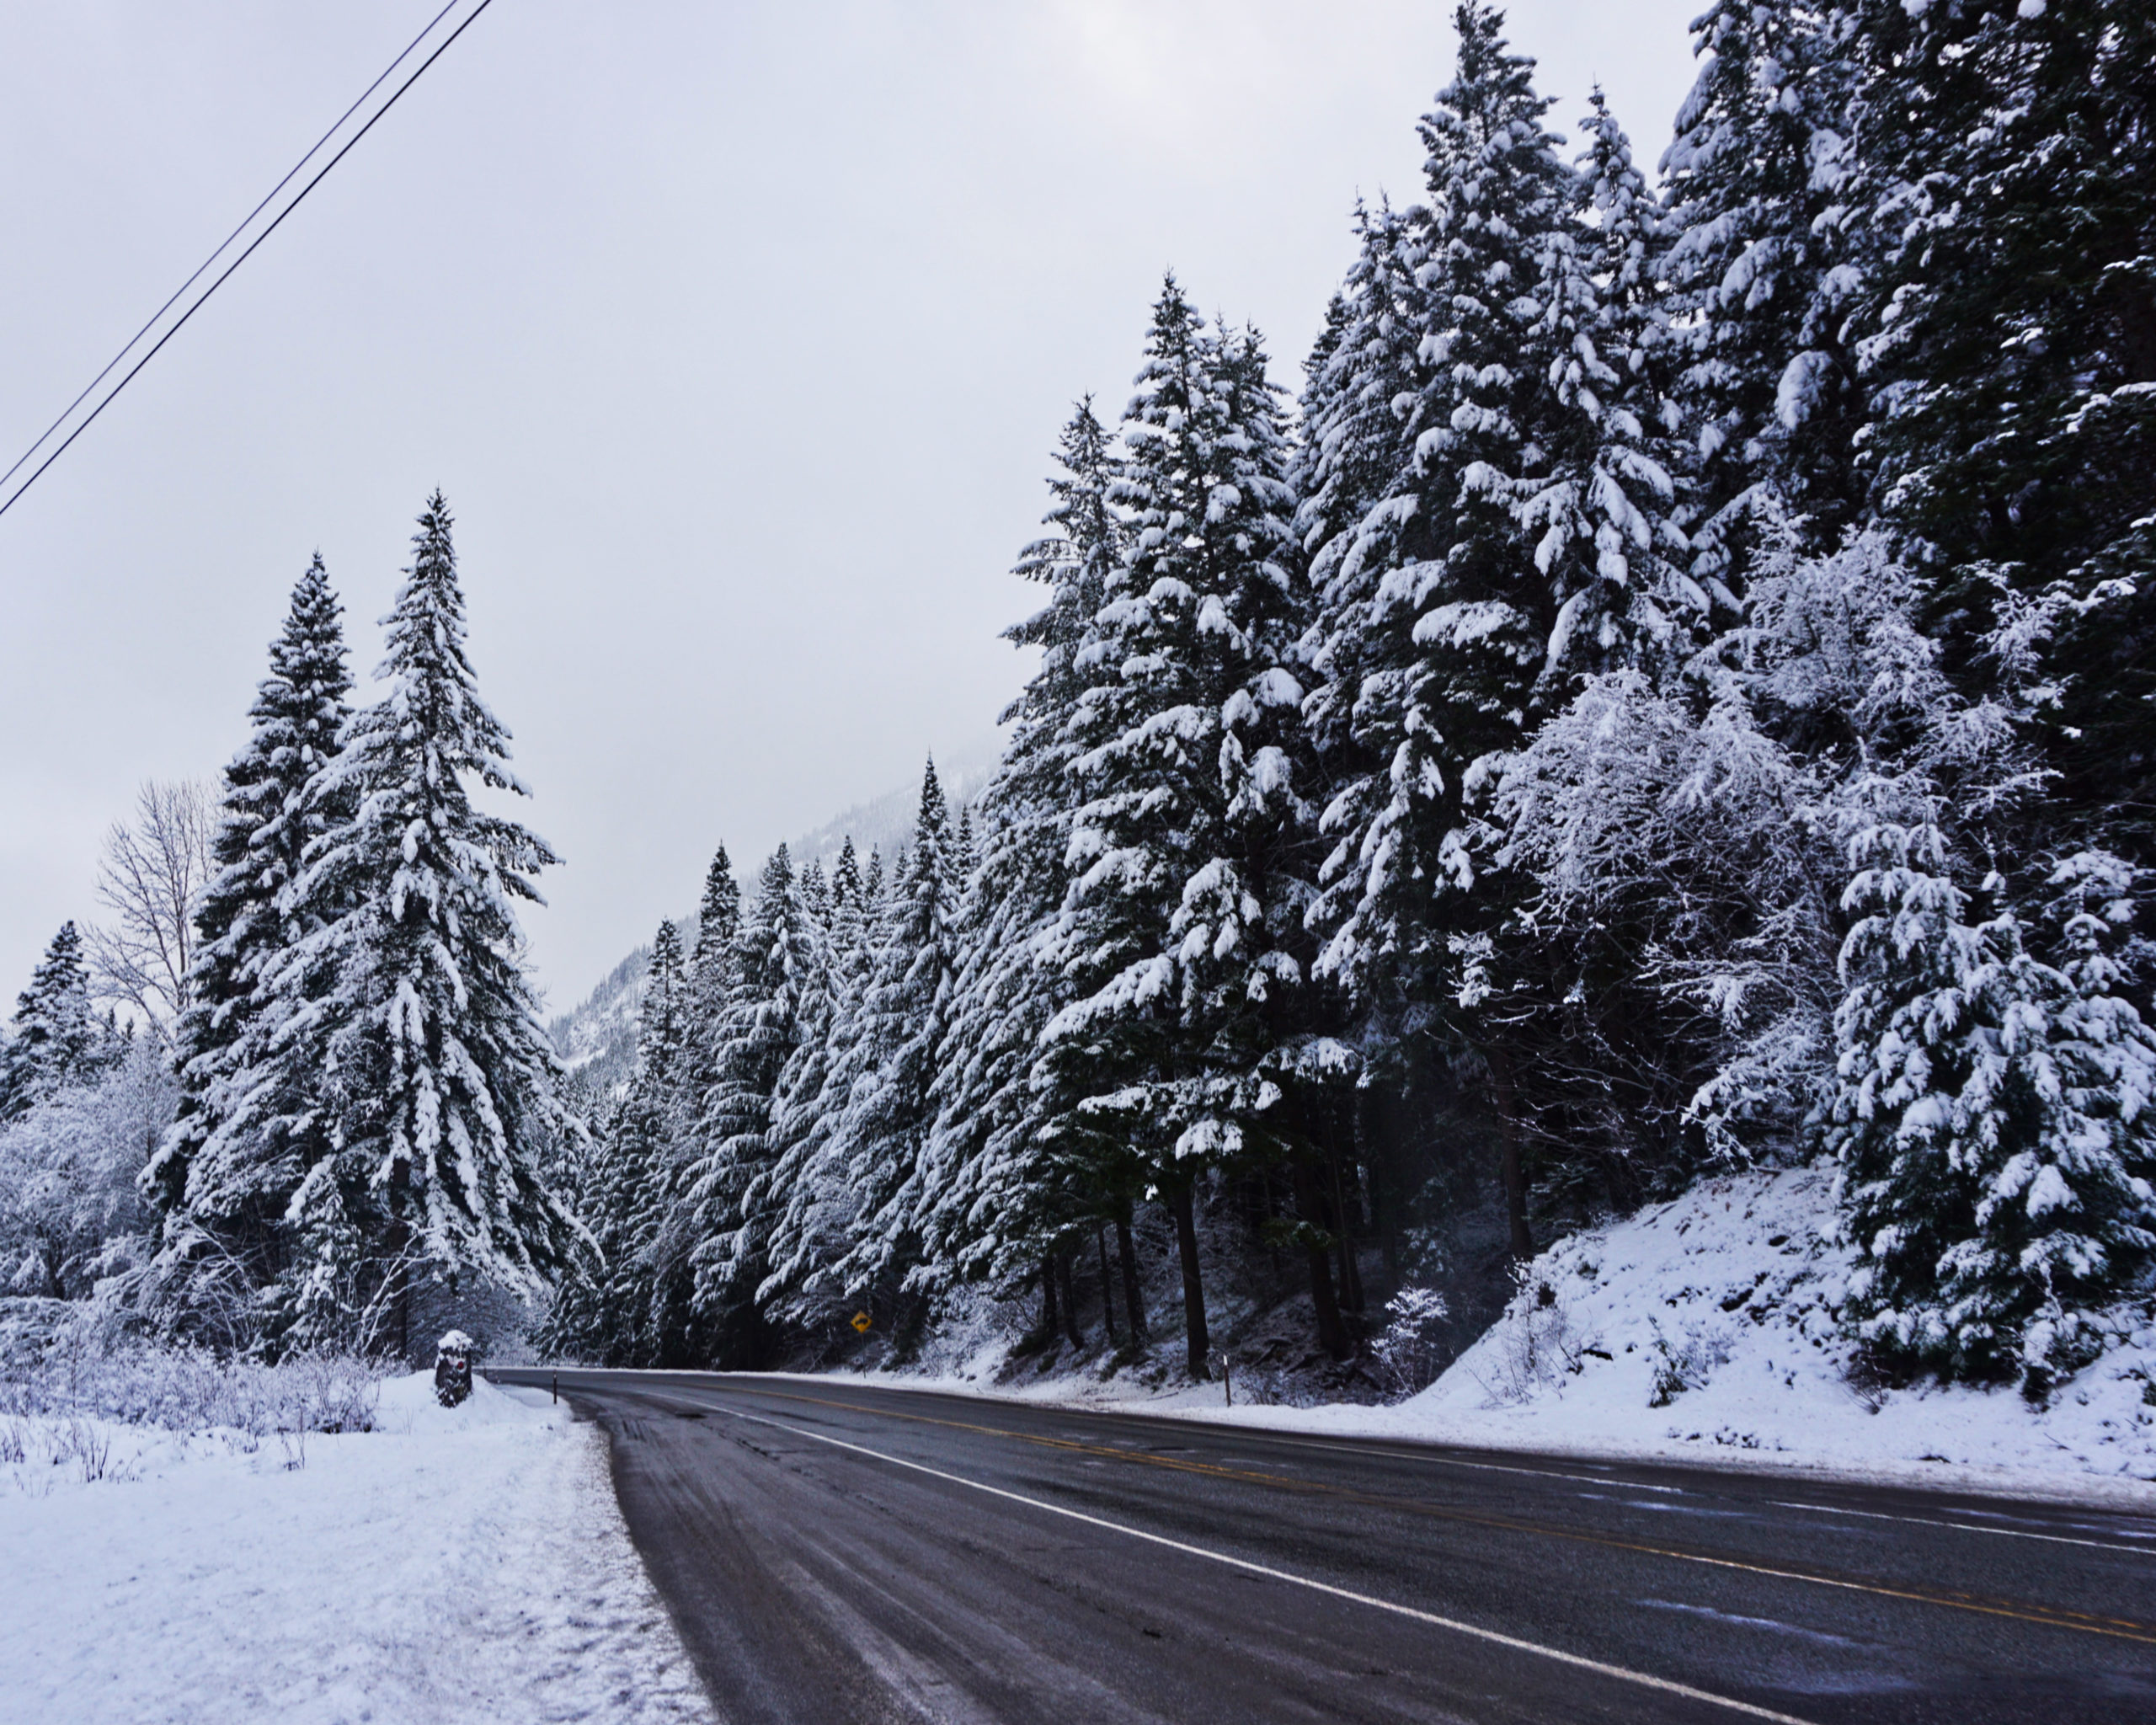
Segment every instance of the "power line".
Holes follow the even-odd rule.
[[[1,486],[26,463],[168,311],[305,166],[459,2],[450,0],[403,51],[339,117],[157,311],[45,431],[0,478]]]
[[[207,301],[484,11],[493,0],[479,0],[478,5],[410,75],[195,300],[60,444],[0,505],[3,516],[88,426]],[[0,478],[0,484],[26,462],[156,323],[321,148],[328,138],[404,61],[458,2],[451,1],[264,200],[115,356],[67,410]]]

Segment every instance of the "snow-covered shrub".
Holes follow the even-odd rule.
[[[1720,1327],[1700,1322],[1686,1323],[1681,1340],[1673,1344],[1657,1319],[1650,1316],[1652,1348],[1656,1358],[1654,1384],[1649,1406],[1663,1407],[1684,1391],[1704,1387],[1716,1369],[1728,1364],[1732,1354],[1728,1337]]]
[[[1374,1349],[1381,1370],[1395,1392],[1402,1398],[1419,1392],[1437,1379],[1444,1360],[1442,1332],[1449,1322],[1449,1311],[1443,1296],[1428,1287],[1411,1286],[1402,1290],[1386,1305],[1387,1325],[1375,1342]]]
[[[1588,1351],[1597,1345],[1595,1337],[1582,1332],[1556,1280],[1540,1274],[1536,1263],[1516,1263],[1511,1271],[1516,1290],[1503,1316],[1490,1332],[1494,1346],[1486,1358],[1490,1370],[1476,1377],[1493,1404],[1526,1402],[1543,1388],[1557,1386],[1581,1372]]]
[[[226,1428],[259,1439],[272,1433],[366,1431],[374,1424],[379,1391],[378,1369],[355,1357],[325,1354],[295,1355],[275,1365],[211,1355],[205,1351],[166,1347],[104,1332],[94,1311],[85,1311],[34,1359],[0,1366],[0,1413],[45,1419],[88,1418],[184,1432]]]
[[[175,1090],[166,1049],[153,1034],[136,1036],[113,1065],[97,1072],[91,1081],[56,1088],[17,1117],[0,1125],[0,1292],[79,1299],[102,1277],[123,1270],[136,1257],[150,1219],[136,1181],[171,1115]]]

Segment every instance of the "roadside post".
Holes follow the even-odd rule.
[[[475,1344],[462,1330],[451,1329],[438,1342],[435,1373],[435,1386],[438,1402],[444,1408],[455,1407],[468,1398],[472,1391],[472,1356]]]

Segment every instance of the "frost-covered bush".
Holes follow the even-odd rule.
[[[361,1359],[332,1354],[295,1355],[273,1366],[104,1333],[94,1313],[83,1313],[33,1358],[0,1365],[0,1415],[43,1419],[86,1418],[182,1431],[232,1429],[257,1438],[273,1433],[366,1431],[373,1428],[378,1403],[379,1377],[376,1368]]]
[[[1587,1350],[1596,1346],[1596,1338],[1582,1331],[1556,1282],[1539,1273],[1534,1263],[1515,1263],[1512,1274],[1516,1292],[1492,1332],[1492,1375],[1477,1379],[1493,1403],[1524,1403],[1542,1388],[1555,1386],[1581,1372]]]
[[[1649,1316],[1655,1359],[1655,1380],[1649,1406],[1663,1407],[1684,1391],[1704,1387],[1716,1369],[1728,1364],[1732,1354],[1727,1334],[1718,1327],[1699,1322],[1688,1323],[1680,1339],[1673,1343],[1664,1332],[1658,1319]]]
[[[1404,1398],[1427,1388],[1438,1376],[1445,1357],[1442,1332],[1449,1322],[1449,1310],[1443,1296],[1428,1287],[1411,1286],[1402,1290],[1386,1305],[1387,1324],[1373,1346],[1380,1370],[1396,1395]]]
[[[155,1036],[145,1032],[88,1082],[56,1087],[0,1128],[0,1292],[79,1299],[101,1278],[127,1268],[151,1220],[136,1181],[171,1115],[175,1092],[166,1049]]]

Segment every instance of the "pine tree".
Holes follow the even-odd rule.
[[[696,1130],[696,1156],[683,1188],[694,1210],[696,1298],[720,1360],[752,1365],[764,1363],[771,1338],[754,1295],[768,1272],[772,1208],[764,1176],[777,1154],[770,1134],[772,1097],[782,1072],[799,1043],[803,995],[812,962],[809,937],[788,852],[782,844],[762,871],[755,902],[736,936],[732,980],[715,1034],[712,1083]]]
[[[1427,217],[1425,211],[1397,211],[1382,202],[1374,211],[1358,206],[1355,217],[1359,254],[1328,309],[1326,327],[1305,365],[1304,435],[1296,455],[1297,531],[1311,557],[1310,581],[1321,591],[1338,586],[1343,598],[1364,582],[1370,537],[1393,523],[1369,521],[1370,511],[1390,497],[1412,461],[1432,370],[1421,352],[1426,318],[1417,274]]]
[[[576,1130],[558,1096],[558,1072],[526,972],[514,902],[540,900],[530,878],[558,858],[524,827],[474,806],[473,783],[526,795],[508,766],[509,734],[479,699],[465,647],[464,610],[446,504],[437,491],[420,515],[408,576],[387,621],[386,697],[351,718],[341,757],[317,782],[323,798],[352,798],[351,814],[311,845],[306,870],[286,895],[294,916],[321,922],[280,960],[269,985],[307,1004],[298,1017],[326,1028],[331,1155],[308,1170],[291,1210],[322,1242],[360,1236],[393,1286],[408,1286],[411,1274],[472,1272],[512,1288],[536,1290],[573,1248],[577,1229],[539,1178],[541,1149],[552,1135]]]
[[[1307,619],[1278,410],[1255,338],[1209,331],[1171,277],[1155,305],[1145,361],[1122,429],[1127,461],[1111,498],[1129,516],[1127,549],[1078,658],[1090,676],[1070,728],[1083,795],[1067,851],[1073,879],[1054,955],[1075,994],[1045,1030],[1057,1134],[1071,1144],[1139,1155],[1177,1220],[1183,1270],[1188,1365],[1203,1379],[1209,1342],[1193,1212],[1198,1178],[1254,1149],[1277,1130],[1263,1116],[1279,1095],[1257,1068],[1304,975],[1297,957],[1304,907],[1297,854],[1305,808],[1298,782],[1302,686],[1296,644]]]
[[[109,1059],[113,1038],[92,1010],[78,930],[72,920],[62,925],[34,970],[29,986],[19,996],[11,1036],[0,1047],[0,1124],[17,1118],[65,1088],[93,1081]]]
[[[1972,922],[1970,895],[1955,883],[1935,808],[1903,822],[1876,818],[1851,835],[1854,872],[1844,903],[1855,916],[1842,957],[1849,986],[1836,1022],[1840,1051],[1831,1143],[1840,1160],[1844,1223],[1859,1253],[1849,1304],[1858,1332],[1885,1361],[1982,1380],[2017,1372],[2033,1396],[2094,1358],[2101,1339],[2089,1311],[2121,1291],[2156,1248],[2156,1038],[2121,989],[2126,975],[2113,956],[2130,916],[2130,872],[2112,857],[2069,857],[2052,876],[2063,966],[2043,964],[2031,949],[2030,928],[2008,902]],[[1996,900],[2004,883],[1993,876],[1982,895]]]
[[[691,965],[703,964],[718,954],[730,953],[739,931],[740,897],[725,847],[721,842],[708,868],[699,909],[696,937],[691,953]]]
[[[1415,431],[1411,460],[1354,530],[1355,544],[1326,589],[1315,635],[1315,665],[1331,688],[1311,703],[1337,787],[1322,825],[1333,841],[1315,921],[1327,937],[1321,968],[1373,1002],[1396,986],[1427,999],[1438,995],[1477,871],[1468,799],[1486,785],[1492,764],[1521,741],[1557,618],[1557,606],[1516,516],[1524,483],[1541,478],[1540,436],[1550,428],[1555,333],[1548,323],[1555,294],[1577,276],[1573,258],[1576,183],[1542,117],[1549,104],[1532,89],[1532,61],[1507,51],[1495,8],[1468,3],[1455,16],[1461,42],[1458,74],[1422,121],[1431,204],[1417,213],[1416,296],[1408,308],[1427,366],[1419,398],[1394,409]]]
[[[1924,7],[1868,0],[1850,6],[1865,83],[1857,137],[1872,201],[1865,217],[1889,242],[1867,285],[1861,361],[1879,423],[1870,441],[1880,507],[1932,552],[1937,620],[1973,680],[1989,675],[1974,646],[2006,594],[2063,590],[2074,606],[2051,658],[2062,696],[2046,720],[2047,755],[2073,845],[2110,844],[2144,869],[2156,863],[2156,14],[2136,0],[2056,0],[2021,5],[1945,0]]]
[[[318,794],[318,783],[337,760],[351,686],[339,604],[318,553],[294,590],[284,628],[270,649],[270,670],[248,711],[253,727],[248,744],[225,770],[222,816],[213,844],[214,875],[202,895],[189,1006],[175,1026],[174,1061],[181,1081],[178,1114],[144,1177],[164,1214],[160,1269],[165,1278],[206,1278],[233,1294],[251,1294],[275,1281],[290,1257],[291,1241],[285,1215],[304,1168],[323,1154],[318,1099],[323,1055],[316,1037],[287,1033],[298,1004],[280,998],[265,985],[283,953],[303,932],[280,902],[301,874],[308,846],[351,812],[351,798]]]
[[[1702,586],[1731,606],[1758,532],[1747,521],[1788,512],[1806,521],[1811,548],[1830,548],[1860,516],[1865,486],[1856,465],[1857,435],[1865,418],[1849,326],[1867,263],[1866,230],[1854,220],[1854,188],[1861,178],[1850,145],[1857,77],[1845,10],[1796,0],[1716,0],[1692,26],[1702,72],[1678,115],[1677,136],[1663,159],[1675,235],[1665,266],[1674,292],[1670,310],[1691,350],[1678,382],[1699,443],[1699,490],[1693,572]]]
[[[558,1291],[541,1343],[543,1348],[616,1366],[651,1363],[657,1348],[648,1328],[654,1302],[649,1249],[658,1220],[653,1199],[667,1176],[676,1100],[675,1085],[686,1047],[685,966],[680,936],[670,921],[662,921],[655,937],[640,1011],[636,1065],[622,1099],[610,1110],[593,1151],[580,1207],[598,1247],[597,1258],[574,1265]]]
[[[1120,557],[1121,531],[1107,495],[1117,467],[1109,438],[1086,399],[1062,433],[1047,536],[1026,548],[1015,573],[1047,585],[1048,602],[1006,638],[1042,650],[1039,665],[1023,693],[1002,716],[1014,728],[996,773],[983,794],[981,857],[960,911],[959,964],[948,1030],[931,1096],[937,1112],[922,1153],[913,1214],[925,1257],[921,1281],[988,1276],[1003,1283],[1036,1267],[1059,1233],[1110,1194],[1082,1190],[1042,1137],[1045,1098],[1033,1081],[1042,1030],[1071,990],[1045,960],[1068,885],[1064,866],[1075,807],[1069,766],[1077,750],[1069,728],[1090,676],[1078,658]]]
[[[1682,568],[1689,545],[1678,522],[1684,451],[1676,441],[1682,414],[1667,392],[1671,328],[1659,302],[1653,274],[1665,242],[1662,211],[1632,163],[1629,142],[1597,89],[1584,126],[1590,141],[1577,185],[1582,221],[1577,231],[1545,235],[1544,302],[1538,338],[1549,347],[1550,402],[1542,419],[1540,470],[1521,482],[1516,515],[1556,606],[1543,676],[1545,681],[1646,664],[1668,671],[1685,661],[1708,621],[1709,597]]]
[[[915,1214],[923,1205],[917,1183],[922,1150],[933,1116],[931,1092],[949,1017],[958,959],[958,916],[964,887],[942,788],[931,759],[925,772],[910,859],[902,885],[896,881],[851,1056],[857,1074],[833,1138],[832,1154],[844,1167],[857,1210],[849,1251],[824,1277],[832,1289],[891,1292],[920,1258]]]
[[[740,895],[725,846],[720,843],[707,869],[697,918],[697,930],[680,982],[681,1049],[673,1061],[663,1093],[654,1097],[653,1166],[637,1194],[631,1231],[640,1243],[640,1274],[648,1304],[638,1325],[648,1363],[666,1365],[706,1364],[710,1353],[708,1327],[698,1307],[694,1253],[701,1239],[690,1188],[702,1149],[699,1127],[714,1087],[718,1044],[727,1000],[737,976]]]

